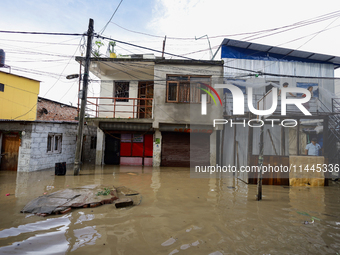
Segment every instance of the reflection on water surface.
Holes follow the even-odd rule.
[[[275,254],[288,253],[301,254],[340,253],[340,188],[338,183],[328,187],[299,187],[263,186],[263,201],[255,201],[256,187],[231,178],[190,179],[189,168],[164,168],[108,166],[101,167],[85,166],[80,176],[73,176],[72,166],[65,176],[54,176],[54,171],[42,171],[30,173],[21,173],[0,171],[0,254],[140,254]],[[126,186],[142,193],[142,203],[138,206],[128,208],[116,209],[113,204],[104,205],[100,207],[74,210],[66,215],[43,217],[19,213],[25,204],[36,197],[62,189],[88,185],[95,184]],[[314,224],[304,224],[305,220],[311,222],[314,218]]]

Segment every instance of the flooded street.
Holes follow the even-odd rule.
[[[69,168],[65,176],[55,176],[53,171],[41,171],[29,173],[21,173],[4,171],[0,171],[0,254],[143,254],[303,254],[340,254],[340,185],[334,182],[328,187],[299,187],[263,186],[263,201],[255,201],[256,185],[247,185],[241,181],[230,178],[217,179],[211,178],[194,179],[187,168],[166,168],[107,166],[102,167],[86,166],[86,170],[82,170],[80,176],[73,176],[73,168]],[[113,203],[94,208],[85,208],[75,209],[66,214],[43,217],[20,213],[26,203],[35,198],[58,190],[82,186],[91,184],[102,184],[106,186],[125,186],[139,191],[142,196],[142,202],[138,206],[116,209]],[[304,224],[305,220],[311,222],[314,216],[314,224]]]

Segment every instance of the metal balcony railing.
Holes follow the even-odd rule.
[[[127,118],[140,119],[144,118],[151,119],[153,118],[153,98],[136,98],[98,97],[88,97],[86,111],[87,117],[98,118]]]

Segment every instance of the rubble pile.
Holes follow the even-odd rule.
[[[119,208],[141,204],[141,198],[140,193],[124,186],[116,188],[114,186],[110,187],[105,187],[101,185],[88,185],[77,188],[69,188],[41,196],[29,202],[20,213],[33,213],[40,216],[46,216],[54,214],[64,214],[69,212],[75,208],[91,208],[106,204],[115,204],[115,208]]]

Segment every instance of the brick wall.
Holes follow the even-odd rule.
[[[60,103],[54,101],[39,97],[37,107],[37,120],[60,121],[74,121],[76,116],[77,116],[77,108]]]

